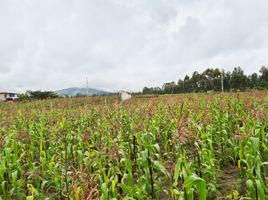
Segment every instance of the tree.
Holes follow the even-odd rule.
[[[233,71],[230,78],[230,84],[232,89],[244,91],[248,85],[247,76],[245,76],[243,70],[239,67],[235,67]]]
[[[259,78],[257,73],[253,73],[253,74],[248,77],[248,78],[250,82],[250,87],[253,88],[257,88],[259,85]]]
[[[214,79],[213,81],[214,77],[213,79],[214,75],[213,70],[212,68],[210,68],[206,69],[203,73],[203,80],[204,90],[206,91],[213,90],[214,86]]]
[[[262,66],[260,70],[261,76],[260,74],[259,80],[260,86],[264,88],[268,88],[268,68],[267,68],[264,66]]]
[[[193,72],[191,77],[187,75],[183,79],[179,79],[177,83],[173,82],[163,83],[162,89],[158,87],[152,88],[143,87],[143,94],[162,94],[185,93],[196,92],[217,91],[221,91],[222,87],[221,82],[221,76],[223,76],[223,86],[225,91],[230,91],[231,89],[244,91],[248,88],[259,88],[260,86],[264,88],[268,88],[268,68],[263,66],[260,70],[261,75],[259,77],[256,72],[249,76],[245,75],[243,70],[239,67],[234,68],[232,72],[228,71],[226,72],[222,71],[218,68],[209,68],[201,73],[196,72],[198,71]]]
[[[221,91],[221,74],[222,76],[220,69],[217,68],[213,70],[212,78],[213,86],[213,91]]]
[[[161,88],[159,87],[155,87],[147,88],[149,87],[144,87],[143,90],[143,92],[141,93],[146,94],[161,94],[162,92]]]
[[[151,94],[151,92],[150,88],[146,87],[144,87],[143,90],[143,92],[141,93],[146,94]]]
[[[176,93],[177,89],[176,83],[174,82],[167,82],[169,83],[164,83],[163,88],[162,86],[162,90],[165,92],[163,93],[171,94]]]
[[[58,94],[54,93],[56,92],[48,91],[29,91],[27,92],[30,99],[46,99],[57,98],[59,97]]]
[[[188,75],[186,75],[184,79],[184,92],[186,93],[191,92],[190,87],[189,89],[190,83],[190,79]]]
[[[223,78],[224,91],[230,91],[231,87],[230,81],[231,79],[231,74],[229,71],[223,74],[224,77]]]
[[[185,91],[184,85],[184,81],[180,79],[179,79],[178,83],[177,86],[178,84],[177,89],[178,93],[184,93]]]
[[[201,76],[196,70],[192,75],[192,76],[189,82],[190,83],[189,85],[190,91],[195,92],[199,92],[201,88],[201,84],[200,82]]]

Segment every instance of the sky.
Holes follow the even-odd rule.
[[[260,67],[268,64],[268,0],[262,0],[138,0],[0,0],[0,91],[9,91],[22,92],[28,90],[56,90],[71,87],[86,87],[86,77],[88,77],[88,87],[113,91],[123,90],[134,91],[141,91],[144,86],[154,87],[161,86],[166,82],[177,81],[187,74],[191,75],[195,70],[200,72],[211,67],[218,67],[227,70],[231,70],[239,65],[247,74],[259,71]]]

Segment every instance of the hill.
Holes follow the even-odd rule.
[[[71,87],[72,88],[68,88],[56,91],[54,92],[61,96],[67,96],[72,97],[77,95],[78,94],[83,95],[87,95],[87,91],[88,89],[88,94],[89,96],[96,95],[105,95],[111,93],[103,90],[100,90],[92,88],[88,88],[87,90],[87,88]]]

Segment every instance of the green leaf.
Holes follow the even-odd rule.
[[[28,196],[27,195],[26,200],[34,200],[34,197],[32,196]]]
[[[261,184],[260,180],[257,180],[255,181],[256,183],[258,194],[258,196],[260,200],[265,200],[265,188],[262,187],[265,186]]]
[[[153,161],[153,163],[156,169],[159,170],[164,174],[169,177],[171,176],[169,174],[162,164],[158,161]]]
[[[251,146],[253,154],[256,154],[259,148],[259,138],[252,137],[250,138],[251,144]]]
[[[158,151],[156,152],[160,152],[160,147],[158,143],[157,143],[153,145],[152,146]]]
[[[193,187],[193,186],[197,186],[199,193],[199,199],[202,200],[206,200],[206,184],[205,180],[201,178],[194,174],[193,174],[190,176],[186,177],[186,179],[184,183],[184,187],[188,188],[189,189]]]
[[[252,198],[256,198],[255,193],[256,195],[255,190],[254,183],[250,178],[246,183],[248,189]]]
[[[18,175],[18,171],[17,170],[13,172],[11,176],[12,176],[12,180],[14,183],[17,179]]]
[[[107,183],[103,183],[101,186],[101,198],[99,199],[103,200],[107,200],[108,198],[108,188],[106,184]]]

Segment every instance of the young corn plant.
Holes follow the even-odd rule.
[[[244,148],[245,148],[244,154],[245,156],[243,160],[241,162],[245,163],[246,169],[246,174],[247,180],[246,184],[251,198],[256,199],[263,200],[267,198],[267,187],[265,182],[265,178],[263,175],[262,166],[267,164],[267,162],[263,162],[260,153],[260,142],[259,138],[255,137],[250,137],[247,142]]]

